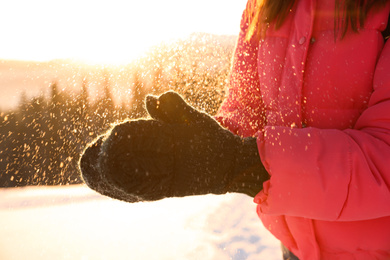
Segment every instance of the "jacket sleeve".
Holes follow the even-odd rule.
[[[259,43],[254,40],[250,41],[245,41],[245,37],[248,25],[243,14],[241,22],[241,28],[234,54],[233,55],[231,72],[230,73],[228,94],[221,106],[215,118],[218,121],[224,126],[234,133],[241,136],[253,136],[257,131],[263,127],[264,116],[261,95],[259,89],[259,78],[257,66],[258,47]]]
[[[382,51],[375,70],[373,85],[374,89],[367,108],[359,118],[353,129],[339,130],[310,128],[294,129],[282,127],[266,127],[263,135],[258,138],[258,144],[260,156],[271,176],[271,180],[265,183],[263,191],[255,197],[255,202],[259,203],[260,212],[271,214],[297,216],[323,220],[351,221],[378,218],[390,215],[390,41],[388,41]]]

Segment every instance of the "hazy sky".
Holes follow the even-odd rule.
[[[247,0],[109,0],[105,1],[99,0],[1,0],[0,5],[0,31],[1,35],[0,48],[0,59],[47,60],[59,58],[71,58],[91,62],[119,63],[128,61],[137,56],[151,46],[161,41],[184,36],[194,32],[205,32],[219,34],[237,34],[239,29],[239,21]]]

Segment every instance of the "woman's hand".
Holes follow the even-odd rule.
[[[217,194],[223,194],[227,192],[239,192],[254,196],[262,189],[262,183],[270,177],[261,163],[255,138],[242,138],[233,134],[208,115],[195,109],[189,105],[175,92],[167,92],[158,97],[148,96],[146,100],[146,107],[152,119],[131,120],[115,126],[112,131],[85,150],[80,162],[80,166],[83,177],[88,186],[105,195],[130,202],[158,200],[167,197],[179,197],[212,193]]]

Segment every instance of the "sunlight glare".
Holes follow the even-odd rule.
[[[0,23],[7,26],[2,26],[2,39],[0,51],[0,59],[34,60],[43,61],[54,59],[71,59],[96,64],[124,64],[138,57],[151,47],[161,42],[181,38],[194,32],[204,32],[218,34],[238,34],[239,20],[246,1],[242,0],[231,0],[227,1],[219,0],[210,1],[202,0],[196,2],[176,0],[129,1],[119,0],[108,1],[76,0],[63,1],[41,0],[32,1],[26,0],[5,0],[0,3]]]

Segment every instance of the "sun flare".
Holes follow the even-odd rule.
[[[43,61],[54,59],[72,59],[94,64],[122,64],[127,63],[141,55],[151,47],[165,41],[185,36],[195,32],[204,32],[218,34],[238,34],[239,20],[246,1],[242,0],[232,0],[226,1],[220,0],[210,1],[202,0],[195,2],[175,0],[130,1],[118,0],[108,1],[76,0],[62,1],[40,0],[33,1],[23,0],[5,0],[0,5],[0,23],[7,26],[2,27],[2,41],[0,51],[0,59],[32,60]]]

